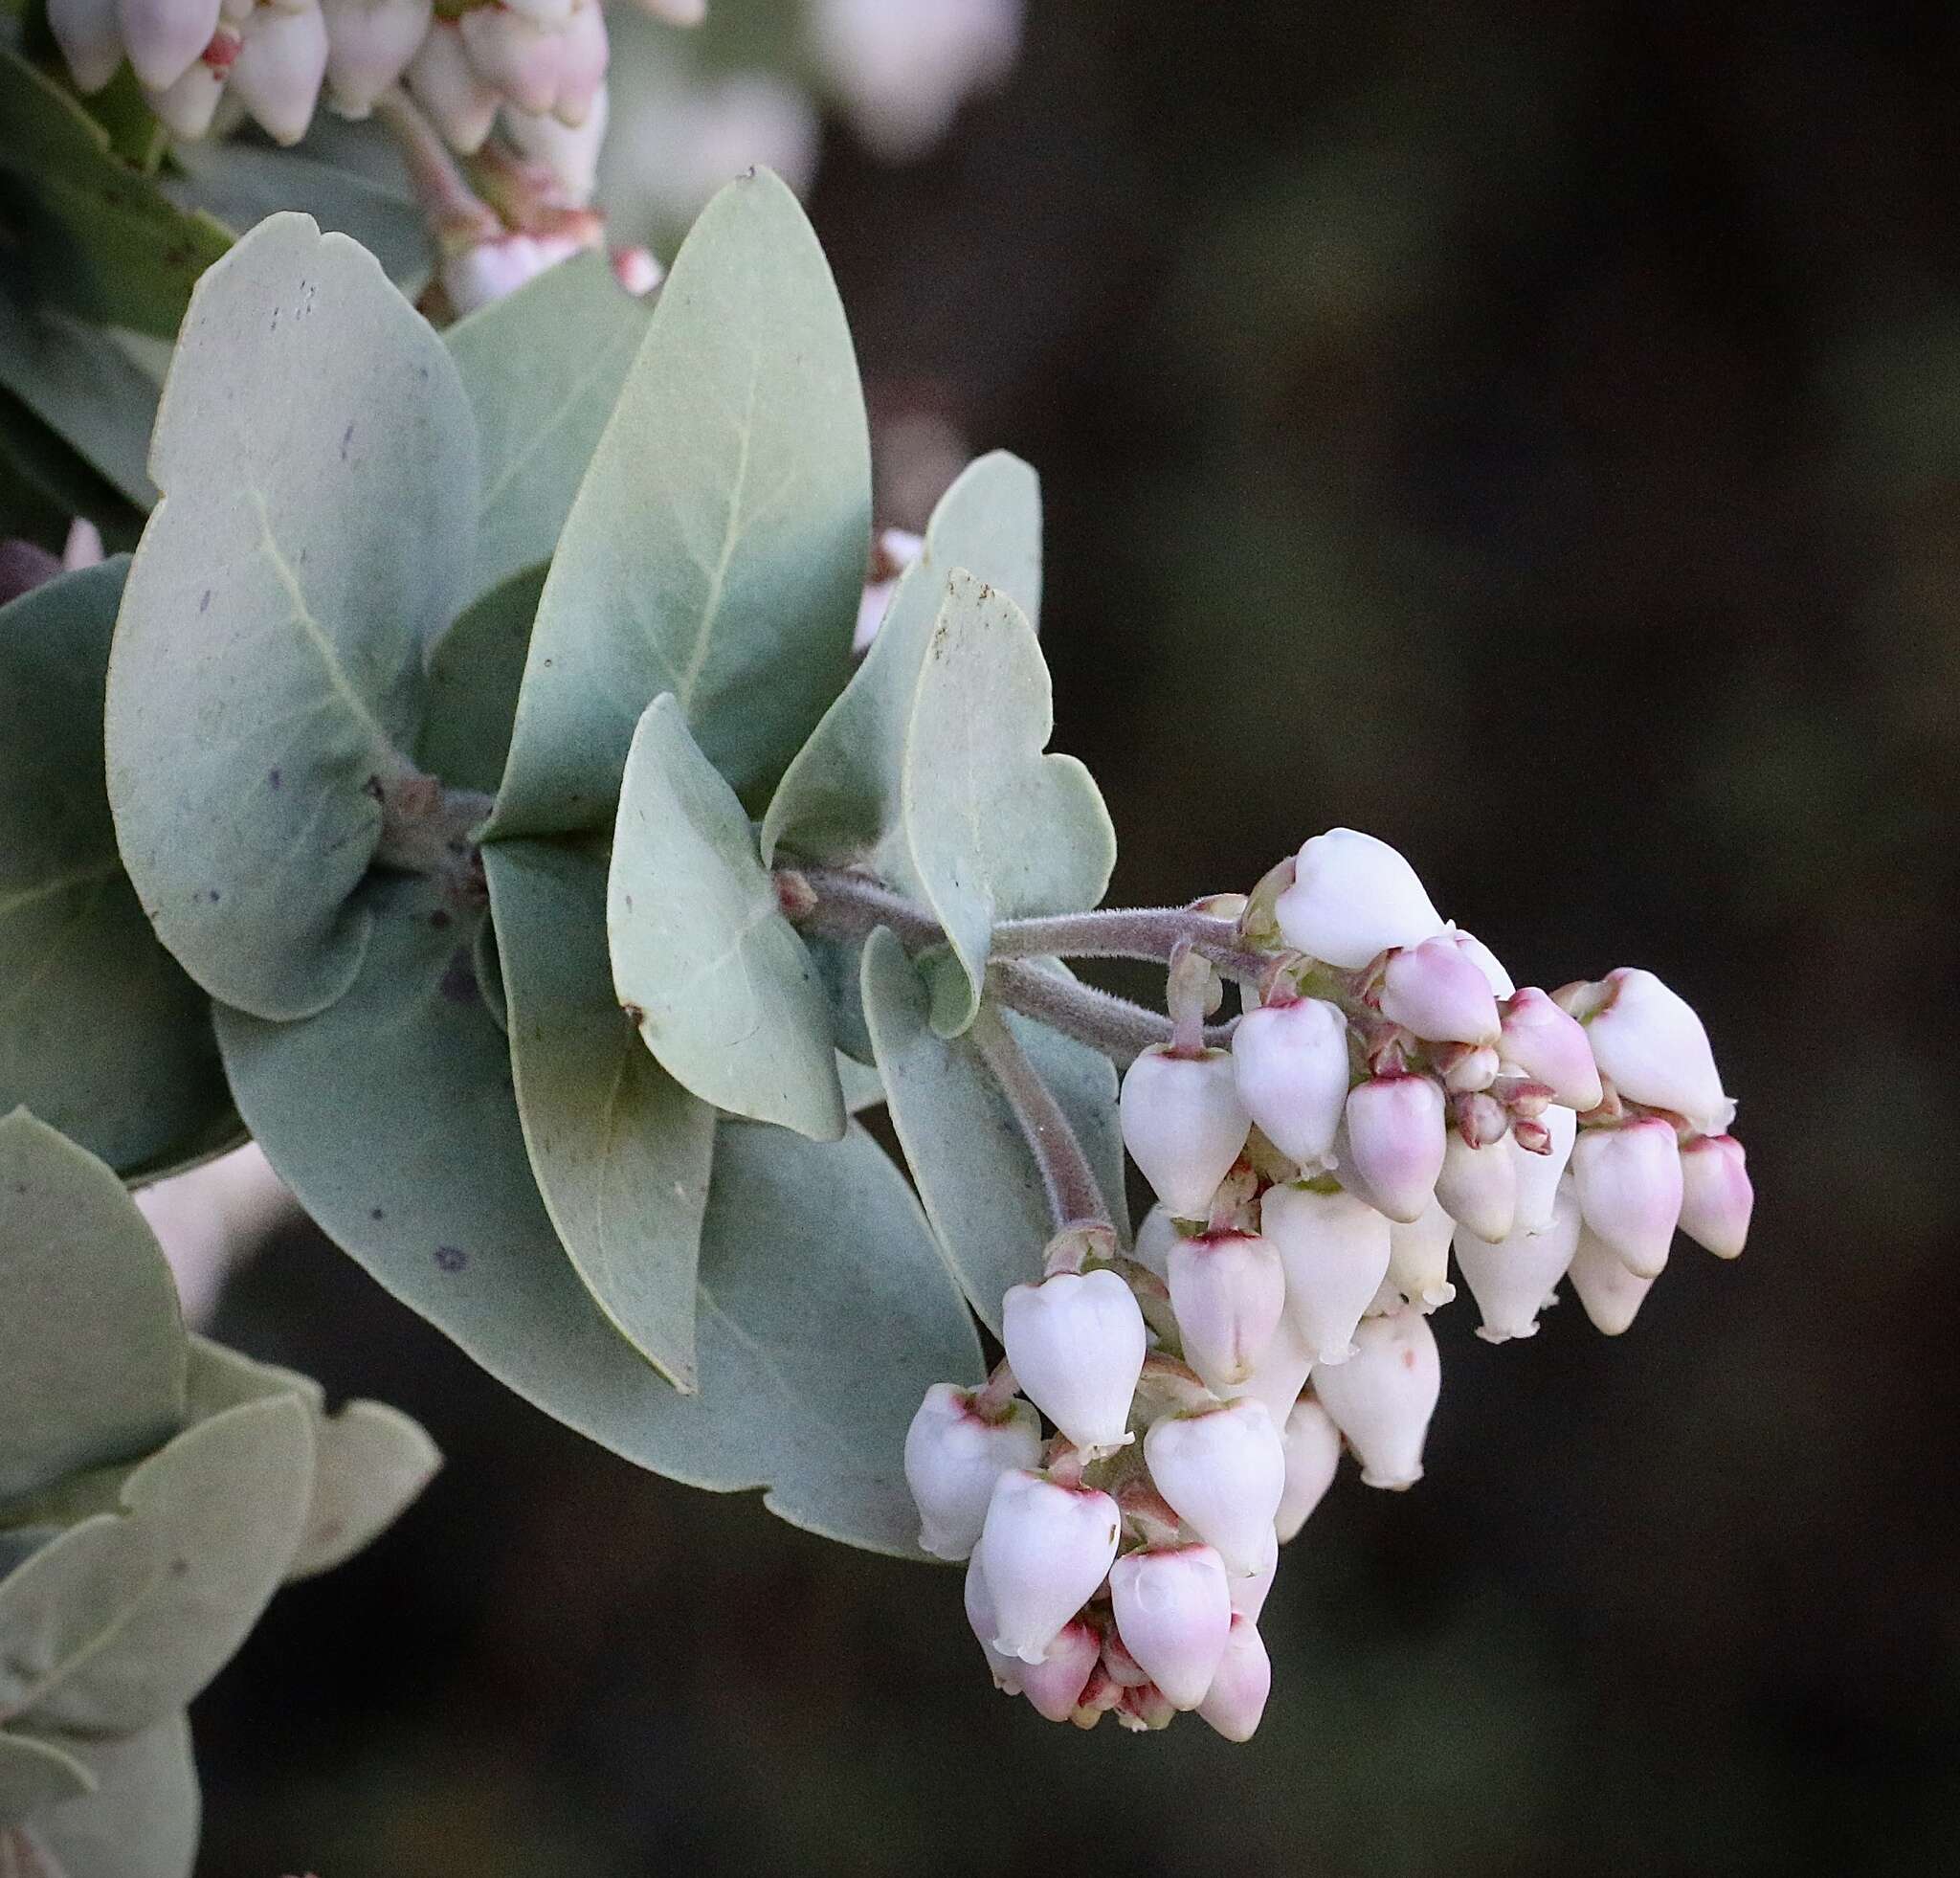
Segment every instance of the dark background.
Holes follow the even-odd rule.
[[[1960,589],[1960,34],[1948,10],[1863,6],[1036,4],[1017,78],[921,166],[882,169],[833,132],[814,196],[880,417],[927,409],[1043,473],[1058,739],[1098,773],[1123,839],[1114,899],[1150,902],[1247,885],[1303,836],[1348,821],[1403,846],[1438,902],[1533,983],[1650,965],[1704,1012],[1740,1111],[1760,1203],[1748,1256],[1724,1266],[1685,1243],[1627,1337],[1601,1339],[1568,1302],[1531,1343],[1485,1347],[1463,1302],[1439,1318],[1446,1382],[1424,1483],[1405,1497],[1343,1483],[1291,1549],[1265,1620],[1277,1687],[1257,1742],[1232,1749],[1192,1718],[1158,1737],[1055,1728],[993,1694],[961,1614],[958,1577],[852,1553],[631,1468],[518,1405],[323,1243],[292,1236],[234,1286],[218,1333],[421,1416],[450,1464],[397,1531],[344,1572],[287,1593],[194,1713],[207,1792],[209,1878],[635,1878],[650,1873],[1939,1873],[1956,1869],[1955,1224],[1950,1038]],[[917,523],[894,473],[883,519]]]

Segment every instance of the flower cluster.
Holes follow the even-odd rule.
[[[928,1552],[969,1562],[966,1603],[996,1682],[1052,1718],[1154,1728],[1192,1709],[1231,1739],[1248,1738],[1263,1711],[1271,1669],[1256,1625],[1279,1555],[1331,1486],[1345,1445],[1370,1486],[1401,1490],[1416,1482],[1441,1375],[1428,1314],[1452,1300],[1451,1251],[1493,1343],[1528,1335],[1566,1277],[1601,1331],[1623,1332],[1666,1262],[1676,1227],[1725,1259],[1743,1250],[1752,1193],[1706,1036],[1692,1008],[1650,973],[1626,969],[1552,993],[1516,986],[1488,949],[1440,917],[1404,858],[1374,838],[1340,828],[1310,840],[1237,905],[1242,1013],[1220,1048],[1189,1024],[1132,1062],[1120,1095],[1125,1145],[1159,1198],[1125,1258],[1106,1228],[1068,1226],[1049,1249],[1046,1277],[1008,1292],[1001,1316],[1006,1361],[979,1391],[936,1386],[913,1421],[905,1461]]]

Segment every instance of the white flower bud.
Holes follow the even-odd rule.
[[[1552,1090],[1555,1101],[1582,1113],[1598,1106],[1604,1094],[1586,1028],[1537,987],[1528,987],[1515,993],[1503,1005],[1498,1051],[1502,1060]]]
[[[1263,1713],[1271,1684],[1271,1663],[1255,1622],[1242,1615],[1235,1617],[1214,1683],[1198,1707],[1197,1713],[1227,1740],[1242,1743],[1251,1739]]]
[[[1380,1211],[1392,1219],[1407,1223],[1419,1218],[1430,1204],[1446,1149],[1445,1107],[1442,1091],[1432,1079],[1405,1072],[1373,1078],[1357,1085],[1348,1098],[1346,1120],[1348,1151],[1357,1176]]]
[[[640,244],[615,250],[612,259],[612,271],[621,287],[632,297],[641,298],[653,292],[665,279],[665,269],[650,250]]]
[[[1227,1399],[1249,1397],[1264,1404],[1276,1427],[1281,1427],[1301,1395],[1315,1358],[1315,1351],[1302,1335],[1290,1313],[1283,1313],[1270,1342],[1246,1381],[1237,1385],[1218,1385],[1213,1392]]]
[[[1181,1237],[1173,1217],[1161,1203],[1151,1207],[1137,1229],[1132,1255],[1136,1261],[1168,1284],[1169,1252]]]
[[[1124,1645],[1176,1710],[1195,1709],[1210,1687],[1223,1653],[1233,1617],[1225,1568],[1217,1551],[1208,1544],[1143,1549],[1117,1558],[1109,1574],[1114,1617]]]
[[[1183,1218],[1205,1218],[1215,1190],[1238,1157],[1250,1131],[1251,1120],[1236,1095],[1231,1056],[1214,1048],[1195,1058],[1175,1057],[1166,1045],[1151,1045],[1136,1058],[1124,1077],[1120,1098],[1120,1118],[1125,1144],[1147,1181],[1172,1214]]]
[[[1235,1230],[1178,1240],[1168,1255],[1168,1285],[1187,1360],[1210,1386],[1243,1384],[1248,1380],[1272,1339],[1285,1308],[1286,1273],[1278,1250],[1262,1239]]]
[[[965,1577],[964,1599],[967,1618],[983,1651],[996,1688],[1012,1696],[1021,1694],[1025,1666],[1018,1658],[1000,1652],[991,1642],[999,1628],[994,1601],[977,1554],[969,1562]]]
[[[1453,1301],[1457,1290],[1448,1278],[1449,1247],[1457,1224],[1434,1196],[1415,1221],[1392,1223],[1389,1281],[1406,1301],[1425,1313]]]
[[[47,0],[47,22],[69,68],[77,89],[86,96],[108,84],[122,62],[124,49],[116,0]]]
[[[1674,1127],[1659,1118],[1649,1117],[1615,1127],[1584,1129],[1573,1150],[1572,1166],[1585,1222],[1615,1250],[1633,1272],[1652,1280],[1664,1268],[1684,1198],[1682,1162]]]
[[[1404,1489],[1421,1477],[1424,1438],[1439,1394],[1440,1375],[1437,1345],[1426,1317],[1413,1308],[1366,1320],[1357,1330],[1357,1353],[1348,1362],[1332,1370],[1316,1370],[1314,1383],[1317,1397],[1363,1463],[1362,1480],[1370,1487]]]
[[[595,188],[598,162],[608,122],[608,97],[602,83],[583,123],[573,128],[552,114],[528,114],[505,103],[499,117],[504,133],[525,160],[545,167],[560,186],[568,207],[584,207],[590,203]],[[629,292],[647,292],[662,279],[657,262],[646,249],[624,251],[645,258],[634,265],[654,270],[639,285],[628,285]]]
[[[1725,1132],[1733,1119],[1736,1105],[1724,1094],[1705,1030],[1691,1006],[1649,971],[1621,968],[1580,995],[1580,1012],[1596,1063],[1624,1099],[1683,1116],[1702,1132],[1712,1135]]]
[[[1249,1576],[1258,1570],[1284,1488],[1285,1459],[1278,1429],[1262,1402],[1242,1397],[1217,1409],[1165,1417],[1152,1424],[1145,1440],[1145,1458],[1158,1491],[1187,1524],[1219,1552],[1229,1573]]]
[[[603,88],[610,58],[610,50],[600,0],[578,0],[563,29],[563,49],[554,115],[568,126],[576,127],[586,123]]]
[[[1078,1619],[1063,1627],[1039,1664],[1017,1664],[1023,1692],[1036,1710],[1051,1722],[1063,1723],[1071,1718],[1102,1654],[1102,1639],[1088,1623]]]
[[[921,1548],[950,1562],[967,1558],[977,1543],[993,1489],[1002,1472],[1034,1467],[1043,1446],[1039,1418],[1027,1402],[1012,1401],[1003,1419],[994,1421],[974,1411],[971,1393],[944,1382],[930,1387],[909,1427],[904,1448],[904,1474],[922,1518]]]
[[[1346,1018],[1337,1007],[1323,1000],[1306,998],[1255,1009],[1244,1014],[1234,1033],[1232,1054],[1237,1096],[1253,1121],[1282,1153],[1305,1170],[1320,1166],[1331,1150],[1348,1095],[1349,1067]]]
[[[376,99],[400,78],[430,30],[434,0],[319,0],[327,32],[326,83],[331,103],[338,114],[357,121],[368,117]]]
[[[309,127],[329,56],[327,31],[318,0],[307,0],[304,5],[258,7],[244,27],[241,47],[229,72],[230,93],[278,144],[288,146],[299,142]]]
[[[1338,1364],[1347,1359],[1357,1322],[1369,1308],[1387,1273],[1391,1248],[1390,1221],[1359,1197],[1344,1191],[1326,1193],[1293,1185],[1270,1188],[1261,1201],[1261,1226],[1278,1249],[1286,1272],[1286,1311],[1315,1355],[1316,1366]]]
[[[1570,1283],[1592,1325],[1605,1335],[1615,1336],[1627,1330],[1656,1281],[1632,1273],[1617,1253],[1588,1227],[1582,1225],[1570,1271]]]
[[[1570,1107],[1550,1105],[1537,1118],[1549,1140],[1549,1151],[1542,1153],[1525,1149],[1515,1132],[1503,1143],[1513,1161],[1516,1177],[1516,1229],[1542,1231],[1551,1220],[1562,1176],[1570,1161],[1577,1132],[1577,1117]]]
[[[407,70],[405,83],[433,120],[451,148],[471,155],[481,146],[495,120],[501,100],[500,93],[478,75],[463,45],[457,23],[437,16]]]
[[[1390,948],[1416,945],[1440,930],[1442,924],[1413,868],[1397,851],[1369,835],[1339,827],[1306,841],[1297,858],[1294,883],[1276,899],[1276,917],[1288,946],[1343,970],[1357,970]]]
[[[1319,1401],[1309,1396],[1297,1401],[1281,1432],[1286,1460],[1285,1487],[1276,1518],[1277,1538],[1283,1542],[1293,1539],[1327,1492],[1336,1477],[1341,1450],[1341,1433]]]
[[[1459,929],[1452,923],[1438,936],[1453,944],[1465,958],[1475,964],[1497,1000],[1509,997],[1515,990],[1515,984],[1507,971],[1486,945],[1474,935]]]
[[[1089,1458],[1114,1451],[1133,1440],[1125,1425],[1147,1348],[1147,1333],[1139,1307],[1126,1283],[1107,1268],[1084,1273],[1058,1273],[1036,1284],[1012,1286],[1005,1295],[1001,1316],[1006,1355],[1022,1392]]]
[[[1520,1225],[1501,1242],[1486,1241],[1460,1225],[1455,1237],[1456,1258],[1482,1315],[1477,1335],[1492,1344],[1536,1334],[1538,1312],[1572,1262],[1581,1225],[1576,1199],[1568,1192],[1559,1196],[1552,1219],[1542,1230],[1532,1231]]]
[[[542,26],[494,0],[487,0],[457,16],[462,44],[479,79],[522,110],[533,113],[550,112],[556,102],[565,63],[566,42],[562,30]]]
[[[197,141],[208,135],[225,89],[226,72],[199,59],[169,86],[159,90],[145,86],[143,95],[152,112],[173,137],[183,141]]]
[[[175,84],[201,56],[220,23],[218,0],[119,0],[118,11],[122,37],[138,78],[146,89],[164,91]]]
[[[1432,938],[1414,947],[1392,951],[1383,970],[1379,1005],[1384,1017],[1426,1040],[1480,1045],[1496,1043],[1501,1032],[1495,997],[1480,968],[1446,938]]]
[[[503,4],[539,26],[546,28],[563,27],[571,17],[575,0],[501,0]]]
[[[439,275],[445,291],[457,314],[469,313],[520,288],[551,266],[580,251],[580,243],[567,236],[532,235],[513,233],[479,242],[444,258]]]
[[[1491,1089],[1502,1068],[1501,1060],[1495,1048],[1485,1045],[1467,1048],[1451,1062],[1443,1072],[1444,1086],[1450,1093],[1479,1093]]]
[[[1480,1147],[1472,1147],[1459,1131],[1451,1130],[1436,1190],[1437,1198],[1451,1217],[1479,1236],[1496,1242],[1508,1236],[1515,1222],[1518,1196],[1518,1174],[1508,1139],[1499,1138]]]
[[[1698,1136],[1682,1147],[1682,1200],[1680,1221],[1682,1230],[1706,1249],[1726,1260],[1740,1256],[1746,1241],[1753,1205],[1753,1188],[1747,1172],[1743,1145],[1728,1135]]]
[[[995,1617],[994,1649],[1028,1664],[1040,1663],[1059,1632],[1100,1587],[1115,1556],[1121,1521],[1115,1500],[1093,1488],[1065,1487],[1031,1470],[1017,1470],[1002,1475],[993,1493],[974,1558],[982,1570]]]
[[[1228,1578],[1231,1609],[1257,1621],[1270,1594],[1277,1573],[1280,1557],[1280,1538],[1276,1531],[1269,1535],[1270,1540],[1258,1570],[1251,1576],[1233,1576]]]

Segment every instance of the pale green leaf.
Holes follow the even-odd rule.
[[[125,498],[146,510],[156,494],[146,470],[146,455],[158,401],[157,388],[103,331],[49,305],[30,305],[0,290],[0,383],[30,408]]]
[[[199,1836],[200,1803],[187,1720],[181,1712],[168,1715],[137,1734],[93,1741],[62,1740],[58,1748],[85,1765],[98,1784],[95,1792],[42,1811],[24,1823],[0,1831],[0,1878],[189,1878]]]
[[[127,1174],[174,1157],[225,1116],[229,1108],[205,996],[158,942],[122,868],[102,776],[102,684],[126,562],[120,559],[51,580],[0,611],[0,1112],[21,1104]]]
[[[673,692],[710,762],[746,797],[766,792],[843,683],[868,549],[870,457],[852,343],[826,262],[800,207],[779,179],[765,170],[733,182],[708,206],[681,249],[568,521],[546,586],[494,829],[499,836],[599,830],[611,824],[622,768],[640,714],[657,692]]]
[[[495,794],[508,752],[511,723],[546,569],[540,566],[522,570],[491,588],[462,612],[432,648],[429,656],[427,713],[416,756],[421,767],[452,788],[472,789]]]
[[[0,1873],[7,1871],[9,1826],[53,1805],[93,1792],[96,1780],[86,1766],[71,1754],[54,1744],[0,1729]]]
[[[674,1081],[653,1058],[614,995],[606,943],[607,863],[604,855],[562,842],[522,840],[492,844],[485,853],[505,994],[517,1102],[538,1187],[574,1267],[615,1328],[675,1384],[690,1391],[696,1384],[696,1273],[715,1131],[715,1111]]]
[[[86,1516],[41,1549],[0,1583],[0,1724],[27,1714],[112,1632],[119,1621],[142,1599],[158,1567],[157,1554],[141,1524],[118,1511]]]
[[[423,707],[423,647],[468,597],[476,477],[473,419],[446,348],[359,246],[295,214],[265,221],[200,281],[165,390],[150,468],[164,493],[132,564],[110,664],[106,711],[109,790],[128,873],[167,946],[213,996],[266,1017],[298,1017],[333,1001],[356,973],[368,931],[366,906],[351,902],[381,835],[380,785],[405,772]]]
[[[158,1445],[180,1427],[185,1410],[186,1343],[173,1276],[146,1223],[109,1168],[22,1109],[0,1120],[0,1261],[5,1304],[0,1319],[0,1506],[79,1470],[130,1459]]]
[[[607,900],[607,930],[615,992],[661,1065],[691,1093],[729,1112],[788,1126],[816,1140],[836,1139],[845,1122],[828,1011],[811,957],[781,909],[772,883],[756,857],[753,831],[734,793],[691,737],[679,701],[665,693],[649,705],[634,739],[623,780]]]

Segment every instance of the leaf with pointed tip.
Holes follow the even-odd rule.
[[[901,815],[901,784],[913,699],[951,571],[962,567],[1017,602],[1032,624],[1037,619],[1041,587],[1039,480],[1029,464],[998,450],[969,463],[934,506],[918,559],[901,575],[873,645],[858,670],[790,766],[766,813],[762,836],[763,854],[772,862],[780,847],[808,861],[847,866],[870,860],[897,830]]]
[[[481,481],[475,581],[482,591],[524,568],[549,560],[649,323],[651,306],[621,288],[604,255],[588,253],[552,267],[523,286],[469,315],[444,333],[476,414],[481,445]]]
[[[158,389],[101,330],[49,305],[30,305],[0,289],[0,384],[15,394],[129,502],[146,511],[156,496],[145,468],[145,455],[157,410]]]
[[[766,792],[845,681],[868,548],[870,487],[866,423],[852,344],[828,266],[801,208],[780,179],[763,169],[729,184],[706,209],[680,250],[568,521],[544,592],[494,835],[590,832],[610,825],[635,725],[656,693],[674,692],[710,762],[746,796]]]
[[[181,1425],[185,1410],[186,1341],[170,1269],[142,1216],[110,1169],[21,1108],[0,1120],[0,1273],[4,1273],[5,1302],[0,1326],[0,1505],[80,1470],[122,1461],[154,1448]]]
[[[816,1140],[835,1140],[846,1124],[828,1011],[810,955],[781,909],[773,884],[757,859],[752,829],[733,791],[692,738],[678,700],[665,692],[649,705],[635,733],[623,779],[607,901],[607,930],[617,999],[634,1013],[644,1041],[667,1071],[696,1096],[732,1113],[787,1126]]]
[[[440,895],[421,883],[400,882],[377,906],[375,938],[358,982],[335,1007],[300,1023],[279,1026],[221,1010],[220,1039],[241,1108],[272,1162],[321,1225],[395,1295],[432,1320],[495,1376],[548,1413],[637,1464],[695,1485],[723,1489],[768,1486],[772,1509],[791,1522],[867,1548],[913,1555],[915,1521],[900,1470],[904,1429],[928,1383],[980,1372],[970,1321],[901,1174],[861,1129],[821,1148],[783,1131],[726,1125],[720,1130],[702,1251],[698,1396],[678,1395],[612,1329],[573,1272],[538,1196],[510,1088],[508,1045],[459,970],[469,940],[428,925]],[[858,1361],[870,1326],[878,1328],[880,1361]]]
[[[38,1741],[41,1747],[81,1762],[96,1784],[94,1791],[44,1809],[12,1827],[0,1827],[0,1874],[16,1878],[189,1878],[198,1840],[200,1804],[187,1721],[182,1712],[170,1714],[137,1734],[99,1740]]]
[[[607,861],[604,855],[561,841],[523,840],[491,844],[484,852],[505,985],[517,1103],[540,1192],[577,1273],[620,1333],[679,1389],[696,1385],[696,1275],[715,1132],[715,1111],[674,1081],[652,1056],[614,995],[606,943]]]
[[[986,1066],[968,1039],[941,1037],[930,1025],[930,991],[893,933],[880,928],[863,949],[863,997],[892,1121],[936,1233],[973,1309],[998,1337],[1002,1296],[1010,1286],[1038,1277],[1042,1249],[1054,1231],[1044,1182],[1020,1128]],[[1127,1239],[1123,1151],[1117,1121],[1115,1071],[1108,1060],[1087,1046],[1010,1014],[1005,1021],[1068,1117],[1102,1189],[1121,1237]]]
[[[424,704],[423,648],[466,598],[474,532],[475,425],[447,349],[359,246],[296,214],[265,221],[200,280],[164,392],[150,468],[163,493],[130,570],[108,672],[106,721],[109,788],[123,861],[163,941],[214,997],[267,1017],[298,1017],[332,1002],[354,977],[368,939],[368,912],[354,897],[381,838],[380,784],[405,774]]]
[[[0,1583],[0,1723],[33,1713],[37,1704],[96,1649],[144,1596],[159,1566],[158,1556],[143,1526],[120,1511],[90,1514],[60,1533]]]
[[[507,756],[511,723],[546,568],[538,566],[519,570],[487,591],[462,612],[431,649],[428,663],[429,703],[416,758],[423,770],[452,787],[496,793]]]
[[[158,942],[122,870],[102,778],[102,683],[126,563],[120,559],[48,581],[0,611],[0,1110],[21,1104],[127,1174],[174,1156],[226,1116],[229,1107],[205,996]]]

